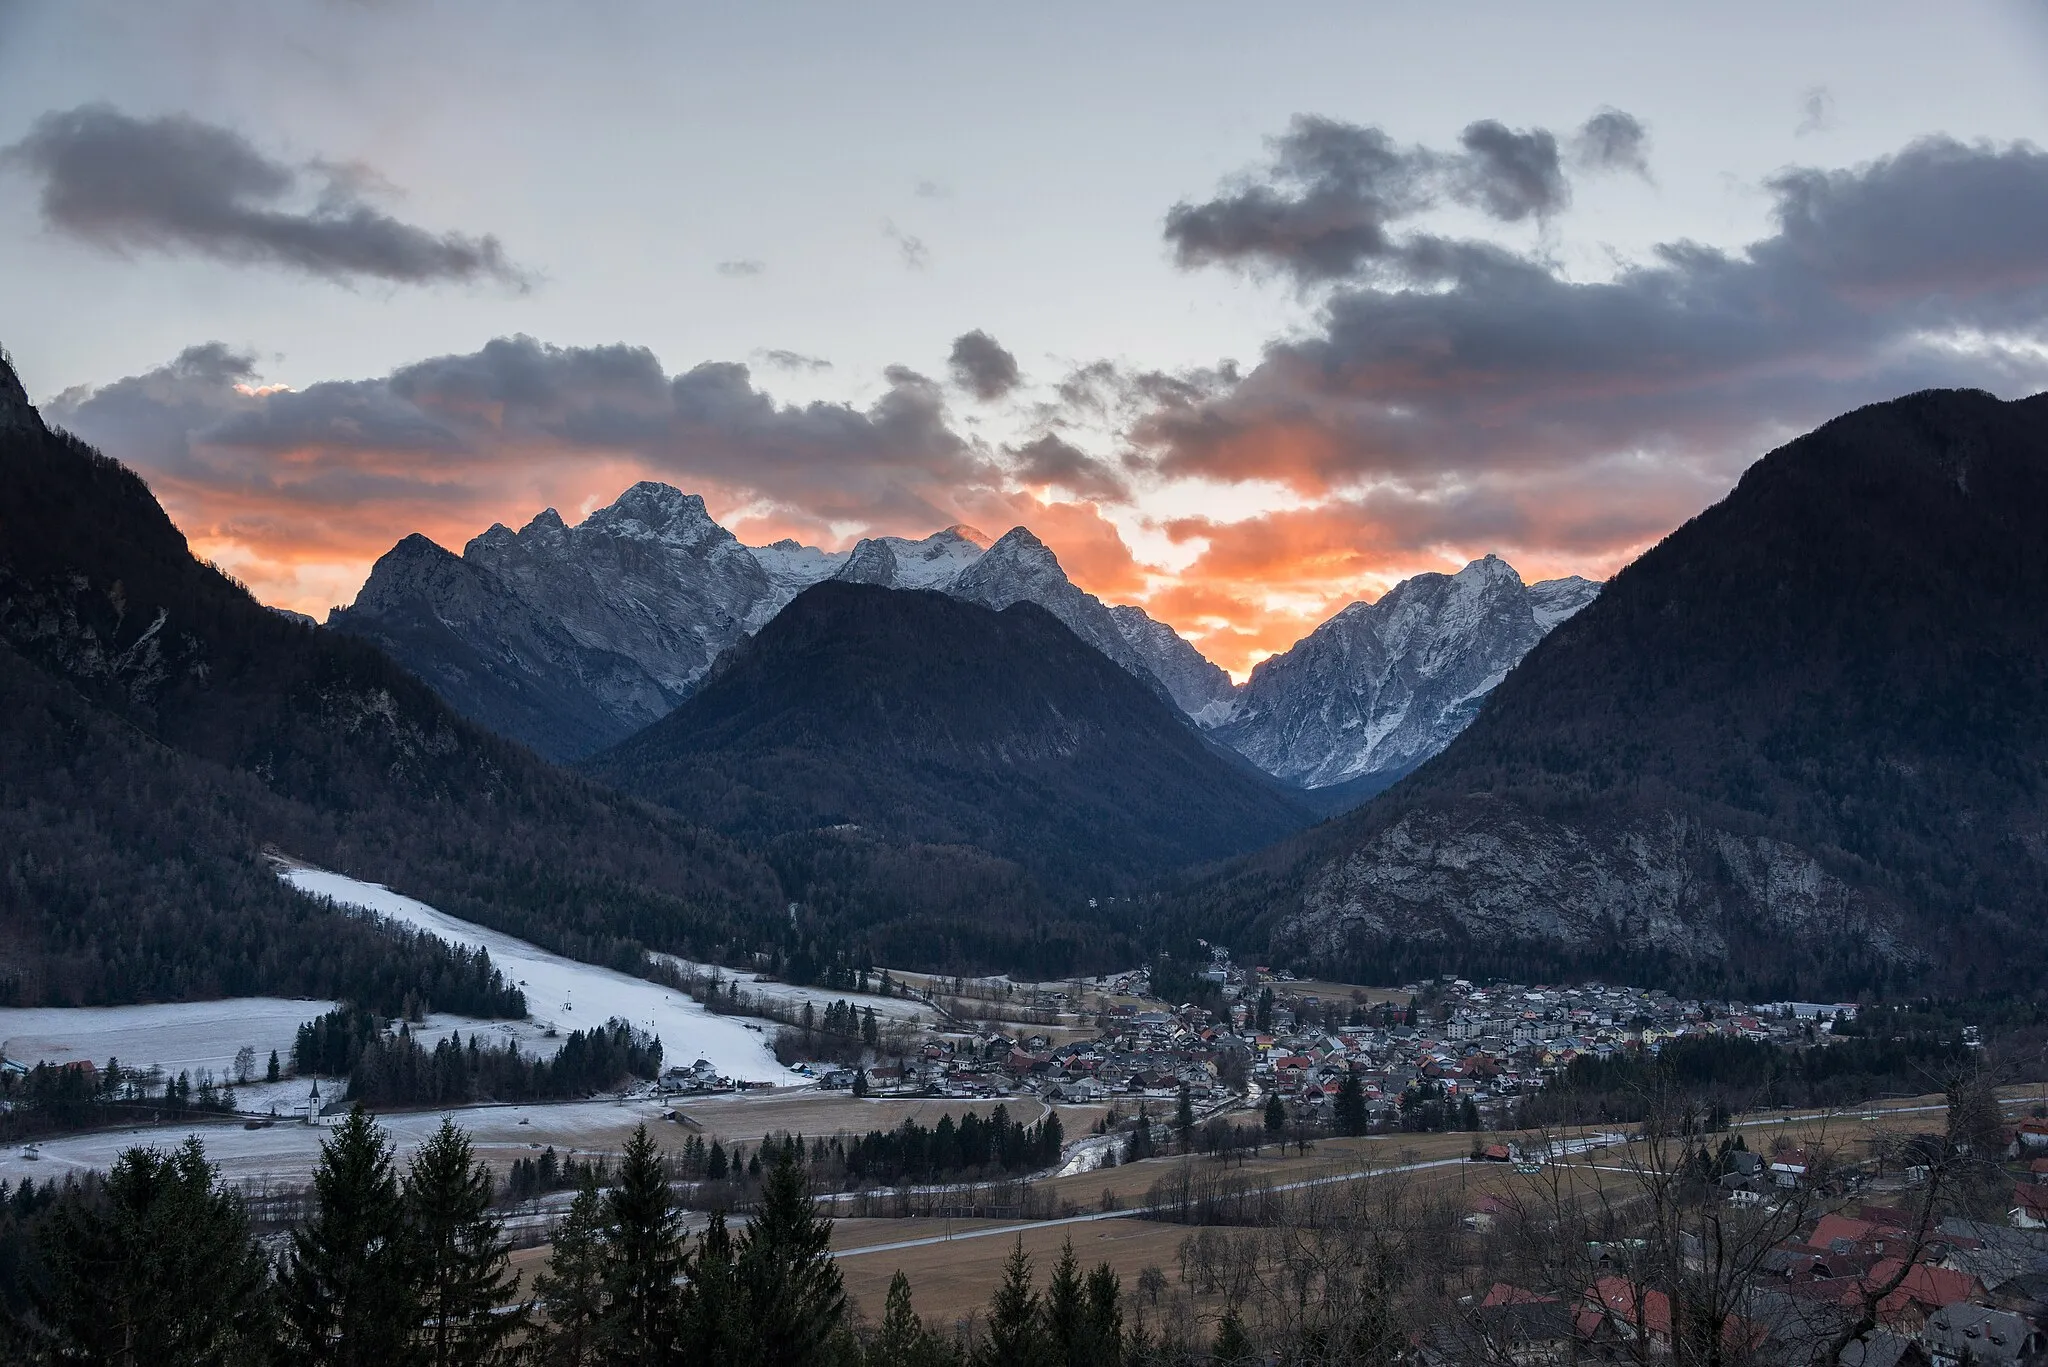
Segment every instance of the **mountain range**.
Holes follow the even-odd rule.
[[[1013,861],[1046,886],[1076,895],[1127,891],[1177,868],[1255,849],[1308,824],[1310,810],[1286,789],[1186,723],[1169,702],[1075,634],[1047,608],[1024,598],[997,609],[937,592],[828,580],[805,590],[758,632],[727,651],[686,701],[656,724],[586,762],[584,769],[619,788],[673,806],[700,823],[755,841],[791,832],[843,829],[898,842],[971,847]],[[1001,542],[968,568],[989,565]]]
[[[491,996],[418,947],[395,957],[390,937],[288,891],[265,859],[275,850],[407,889],[453,913],[598,962],[639,962],[639,945],[706,954],[777,943],[787,923],[777,876],[757,855],[683,820],[554,767],[453,713],[431,690],[369,644],[271,612],[218,570],[197,560],[141,479],[117,463],[43,424],[0,359],[0,995],[19,1005],[292,992],[399,1003],[401,978],[424,1000],[475,1005]]]
[[[1198,917],[1288,957],[1375,982],[1438,969],[1545,977],[1629,973],[1630,980],[1715,985],[1757,998],[1932,980],[1959,991],[2030,982],[2041,960],[2039,908],[2048,902],[2048,426],[2048,395],[2005,403],[1977,391],[1930,391],[1852,412],[1762,458],[1728,495],[1620,572],[1594,601],[1532,648],[1446,749],[1376,801],[1209,880],[1189,897]]]
[[[1324,789],[1323,810],[1371,795],[1441,748],[1470,718],[1484,695],[1538,638],[1597,594],[1597,584],[1569,578],[1525,587],[1508,565],[1490,556],[1455,575],[1425,574],[1404,582],[1375,603],[1353,603],[1288,652],[1263,662],[1242,689],[1179,634],[1133,605],[1109,605],[1070,582],[1054,553],[1025,527],[991,541],[970,527],[953,526],[920,540],[876,536],[835,554],[790,541],[747,547],[709,516],[701,497],[645,481],[573,527],[547,509],[518,531],[493,525],[456,556],[420,536],[407,537],[378,561],[354,603],[329,614],[331,628],[374,641],[412,669],[463,714],[558,761],[580,760],[650,725],[687,697],[720,653],[763,626],[805,587],[828,580],[942,593],[995,610],[1035,602],[1089,645],[1266,771],[1304,789]]]

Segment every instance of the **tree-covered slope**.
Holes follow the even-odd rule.
[[[16,1000],[112,1000],[254,991],[347,991],[346,974],[320,963],[352,951],[351,923],[333,912],[314,915],[270,876],[259,855],[267,846],[390,884],[450,911],[589,958],[633,955],[632,942],[703,954],[774,933],[782,898],[772,870],[723,838],[561,771],[457,718],[425,687],[368,644],[306,626],[263,607],[219,571],[197,561],[139,477],[67,436],[46,431],[0,363],[0,684],[10,705],[0,715],[0,816],[9,836],[0,842],[0,949]]]
[[[1619,574],[1599,598],[1534,649],[1445,752],[1370,805],[1199,888],[1190,906],[1224,924],[1256,923],[1290,951],[1356,972],[1425,968],[1647,971],[1765,991],[1834,990],[1923,976],[1960,985],[2029,979],[2047,956],[2040,932],[2048,878],[2048,396],[2007,403],[1978,392],[1924,392],[1848,414],[1757,461],[1732,492]]]
[[[936,593],[832,582],[807,589],[754,637],[729,651],[693,696],[663,720],[586,764],[590,772],[725,831],[757,838],[850,825],[892,841],[972,847],[1017,863],[1049,888],[1075,894],[1116,893],[1170,868],[1245,851],[1299,828],[1307,815],[1287,792],[1205,738],[1168,704],[1034,603],[1022,601],[999,612]]]

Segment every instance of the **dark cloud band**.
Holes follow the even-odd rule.
[[[106,249],[188,252],[232,262],[276,265],[328,278],[367,278],[410,284],[488,280],[523,288],[526,282],[494,237],[435,232],[402,222],[374,208],[365,192],[377,179],[365,168],[316,162],[297,167],[266,157],[239,133],[180,115],[138,120],[102,103],[40,116],[26,137],[0,154],[0,161],[41,180],[40,214],[50,228]]]

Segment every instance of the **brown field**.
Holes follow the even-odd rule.
[[[835,1222],[833,1239],[849,1294],[868,1320],[878,1318],[890,1279],[899,1268],[910,1278],[915,1306],[927,1320],[945,1326],[984,1310],[1006,1259],[1020,1236],[1041,1283],[1069,1237],[1084,1267],[1108,1261],[1133,1296],[1139,1271],[1157,1265],[1174,1280],[1178,1247],[1192,1228],[1134,1217],[1078,1223],[1016,1226],[1018,1222],[926,1219],[843,1219]],[[1261,1186],[1340,1177],[1400,1181],[1407,1192],[1427,1192],[1475,1209],[1482,1193],[1537,1204],[1556,1199],[1627,1198],[1639,1182],[1629,1166],[1643,1157],[1643,1145],[1627,1143],[1557,1161],[1535,1175],[1520,1174],[1504,1164],[1452,1162],[1441,1167],[1374,1178],[1370,1174],[1401,1165],[1464,1157],[1474,1136],[1449,1132],[1321,1139],[1303,1155],[1267,1149],[1228,1170]],[[756,1138],[767,1129],[801,1129],[810,1135],[877,1126],[914,1116],[929,1125],[943,1112],[960,1113],[964,1102],[854,1102],[852,1098],[807,1096],[774,1101],[733,1098],[697,1106],[711,1132]],[[1855,1160],[1869,1156],[1868,1140],[1878,1132],[1940,1130],[1942,1096],[1887,1100],[1809,1120],[1804,1113],[1750,1116],[1735,1127],[1751,1150],[1767,1154],[1776,1142],[1829,1144]],[[1142,1205],[1151,1186],[1190,1161],[1209,1173],[1222,1170],[1212,1159],[1168,1157],[1036,1184],[1079,1212],[1102,1210],[1105,1192],[1122,1208]],[[1069,1135],[1083,1135],[1101,1108],[1060,1108]],[[515,1253],[513,1265],[531,1275],[545,1265],[544,1247]],[[2038,1102],[2038,1087],[2004,1090],[2009,1110]],[[861,1248],[937,1236],[935,1244],[863,1254]],[[851,1119],[856,1105],[874,1119],[858,1126]],[[1039,1103],[1012,1100],[1013,1113]]]

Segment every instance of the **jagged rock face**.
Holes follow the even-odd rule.
[[[1648,813],[1616,823],[1561,823],[1497,799],[1475,799],[1458,808],[1415,810],[1311,872],[1297,913],[1279,928],[1279,939],[1313,959],[1340,960],[1356,945],[1399,939],[1408,943],[1539,944],[1581,954],[1617,951],[1699,962],[1727,959],[1733,939],[1855,942],[1883,961],[1914,963],[1922,957],[1906,940],[1898,907],[1829,873],[1812,855],[1780,839],[1731,833],[1673,813]]]
[[[1546,633],[1598,596],[1600,585],[1575,577],[1526,586],[1511,566],[1490,554],[1453,575],[1423,574],[1404,581],[1374,603],[1353,603],[1287,652],[1260,663],[1242,690],[1217,737],[1274,775],[1310,788],[1367,780],[1390,783],[1443,749],[1472,719],[1484,698]]]
[[[331,615],[331,627],[376,640],[466,715],[556,759],[578,758],[665,716],[726,647],[773,616],[795,593],[837,567],[837,559],[787,542],[752,551],[710,518],[700,497],[644,481],[573,528],[549,508],[517,532],[498,524],[471,541],[460,558],[415,535],[380,559],[354,604]]]
[[[589,752],[666,713],[675,701],[670,689],[631,656],[578,642],[553,615],[529,605],[492,571],[413,534],[380,559],[353,606],[331,619],[336,628],[370,639],[398,659],[473,720],[560,760]]]
[[[1139,606],[1117,605],[1109,607],[1110,617],[1134,653],[1142,659],[1175,700],[1176,704],[1198,724],[1208,728],[1228,719],[1238,689],[1228,675],[1170,627],[1150,617]]]
[[[892,537],[864,538],[850,552],[830,553],[789,540],[747,548],[709,516],[701,498],[658,483],[641,483],[573,528],[548,509],[518,531],[495,525],[454,556],[420,537],[409,538],[378,562],[354,604],[331,615],[330,626],[378,641],[466,715],[559,760],[586,756],[661,718],[688,695],[722,651],[761,628],[802,590],[827,579],[944,593],[1000,610],[1020,600],[1042,605],[1088,643],[1193,714],[1228,697],[1229,680],[1170,630],[1134,608],[1112,610],[1069,582],[1052,551],[1020,527],[992,545],[972,527],[954,526],[921,540]]]
[[[1051,550],[1026,528],[1014,527],[958,575],[948,590],[952,595],[999,611],[1023,600],[1043,606],[1084,641],[1146,683],[1162,688],[1148,661],[1132,645],[1100,599],[1081,590],[1069,581]]]
[[[987,538],[973,528],[958,524],[921,540],[892,537],[865,538],[858,542],[832,577],[844,582],[863,583],[895,588],[948,591],[960,574],[980,557],[989,544]]]

